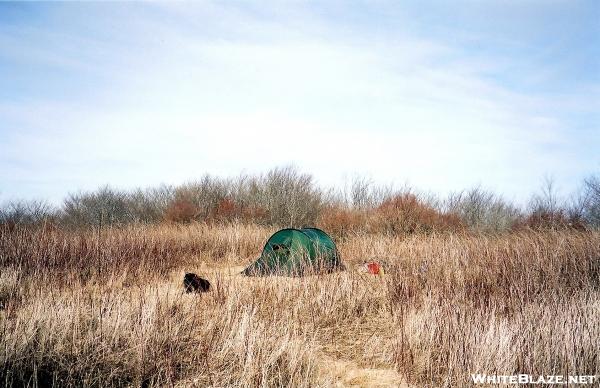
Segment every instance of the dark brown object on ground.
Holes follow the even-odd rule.
[[[184,288],[187,293],[196,292],[196,293],[205,292],[209,291],[210,287],[210,283],[208,280],[204,279],[193,273],[186,273],[183,282]]]

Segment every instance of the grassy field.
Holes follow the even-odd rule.
[[[406,386],[471,386],[471,373],[510,374],[600,375],[600,232],[521,232],[495,236],[459,234],[395,237],[379,234],[347,236],[337,244],[348,271],[304,278],[245,278],[238,272],[259,255],[265,240],[275,229],[244,225],[214,226],[199,223],[185,226],[135,226],[122,229],[70,232],[49,228],[0,230],[0,385],[113,386]],[[214,289],[205,295],[182,294],[183,272],[195,272],[211,280]],[[356,266],[373,258],[387,265],[384,277],[357,272]]]

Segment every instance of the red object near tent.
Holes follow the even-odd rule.
[[[367,267],[368,273],[376,275],[378,275],[382,273],[382,269],[380,265],[379,264],[375,262],[370,262],[372,263],[367,263]]]

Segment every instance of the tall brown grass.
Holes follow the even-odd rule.
[[[600,374],[600,233],[566,230],[537,232],[527,231],[501,236],[455,235],[435,232],[405,236],[385,234],[347,235],[338,245],[349,271],[301,278],[245,278],[238,272],[255,258],[272,229],[243,224],[213,225],[192,223],[188,225],[138,226],[97,231],[71,232],[55,229],[0,229],[0,377],[3,385],[76,386],[304,386],[361,385],[470,386],[470,373]],[[211,280],[214,290],[204,295],[184,295],[181,282],[184,271],[195,271]],[[383,278],[351,270],[353,266],[373,258],[387,265]]]

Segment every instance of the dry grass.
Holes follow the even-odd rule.
[[[302,278],[244,278],[238,272],[258,255],[271,230],[255,226],[193,224],[186,226],[135,227],[95,232],[66,232],[58,230],[0,230],[0,376],[2,385],[155,386],[398,386],[409,383],[415,386],[469,386],[471,373],[600,374],[600,234],[591,232],[527,232],[502,236],[434,235],[405,238],[374,235],[348,237],[339,243],[339,250],[349,267],[375,257],[388,264],[384,278],[353,271]],[[181,281],[185,270],[200,273],[212,281],[214,291],[201,295],[182,294]]]

